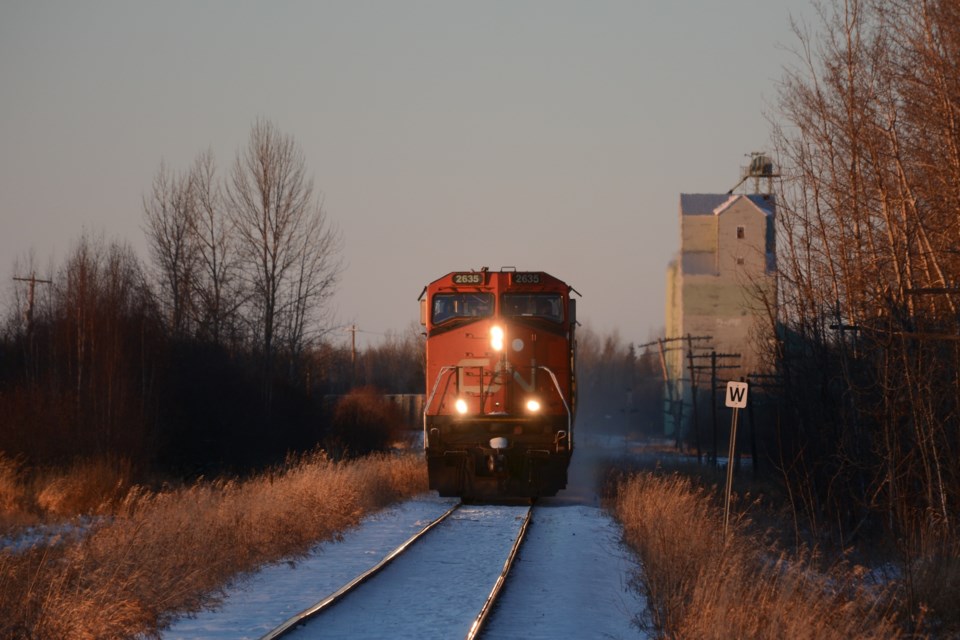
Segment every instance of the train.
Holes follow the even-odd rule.
[[[480,500],[550,497],[566,487],[568,469],[574,449],[574,427],[576,411],[576,308],[575,289],[548,273],[504,267],[497,271],[486,269],[451,272],[425,286],[419,298],[421,323],[426,331],[425,363],[426,387],[423,422],[423,440],[430,487],[441,495]]]

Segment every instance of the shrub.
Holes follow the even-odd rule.
[[[403,427],[402,418],[396,406],[387,399],[378,391],[369,386],[352,391],[337,402],[330,430],[327,437],[327,449],[337,456],[352,457],[362,456],[372,452],[386,452],[398,438]]]

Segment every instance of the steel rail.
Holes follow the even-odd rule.
[[[510,553],[505,561],[503,568],[492,590],[466,636],[466,640],[474,640],[480,634],[490,615],[508,576],[520,547],[525,538],[530,523],[532,519],[533,505],[528,511]]]
[[[308,608],[295,615],[261,637],[261,640],[274,640],[283,636],[302,624],[321,614],[325,610],[340,600],[352,591],[378,573],[436,526],[448,518],[451,514],[462,506],[463,502],[458,502],[453,507],[430,523],[382,559],[378,564],[361,574],[332,594]]]

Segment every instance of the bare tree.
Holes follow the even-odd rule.
[[[189,217],[190,229],[195,245],[197,262],[193,282],[196,301],[197,331],[219,345],[224,338],[224,331],[232,329],[231,334],[236,334],[236,316],[243,299],[239,282],[237,257],[233,229],[233,222],[226,214],[222,190],[216,175],[216,164],[212,150],[207,150],[197,157],[190,172],[195,214]]]
[[[54,278],[54,308],[51,318],[51,398],[73,399],[66,423],[75,430],[64,441],[74,446],[93,447],[97,452],[142,450],[147,444],[145,418],[152,357],[148,357],[155,325],[154,301],[140,262],[128,245],[83,236]]]
[[[811,508],[858,531],[876,511],[900,540],[930,540],[956,531],[960,478],[955,461],[960,450],[956,427],[960,416],[960,349],[957,344],[960,268],[960,217],[960,74],[960,10],[954,0],[834,0],[821,5],[821,29],[816,38],[800,31],[799,66],[786,74],[779,106],[784,122],[777,132],[785,178],[780,210],[782,319],[790,331],[784,343],[785,395],[796,421],[797,451]]]
[[[189,322],[192,310],[192,283],[198,259],[197,247],[193,231],[195,225],[196,207],[191,175],[174,175],[163,162],[154,179],[150,195],[143,198],[145,229],[151,253],[159,271],[161,302],[165,308],[168,325],[175,335],[183,335],[189,328]]]
[[[291,137],[283,134],[270,122],[259,118],[253,125],[247,146],[238,153],[226,192],[230,218],[236,230],[239,256],[250,295],[248,305],[253,315],[254,333],[261,350],[267,378],[271,377],[277,346],[283,346],[294,359],[312,336],[323,329],[318,324],[325,309],[324,304],[332,292],[341,270],[341,239],[338,231],[329,224],[322,206],[315,196],[313,181],[307,177],[303,153]]]

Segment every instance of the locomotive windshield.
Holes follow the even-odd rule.
[[[489,293],[455,293],[451,294],[434,294],[432,305],[432,323],[439,324],[458,318],[477,318],[488,317],[493,314],[493,295]]]
[[[554,322],[561,322],[563,318],[563,310],[562,299],[559,294],[503,294],[502,313],[507,316],[524,317],[533,317],[545,319]]]

